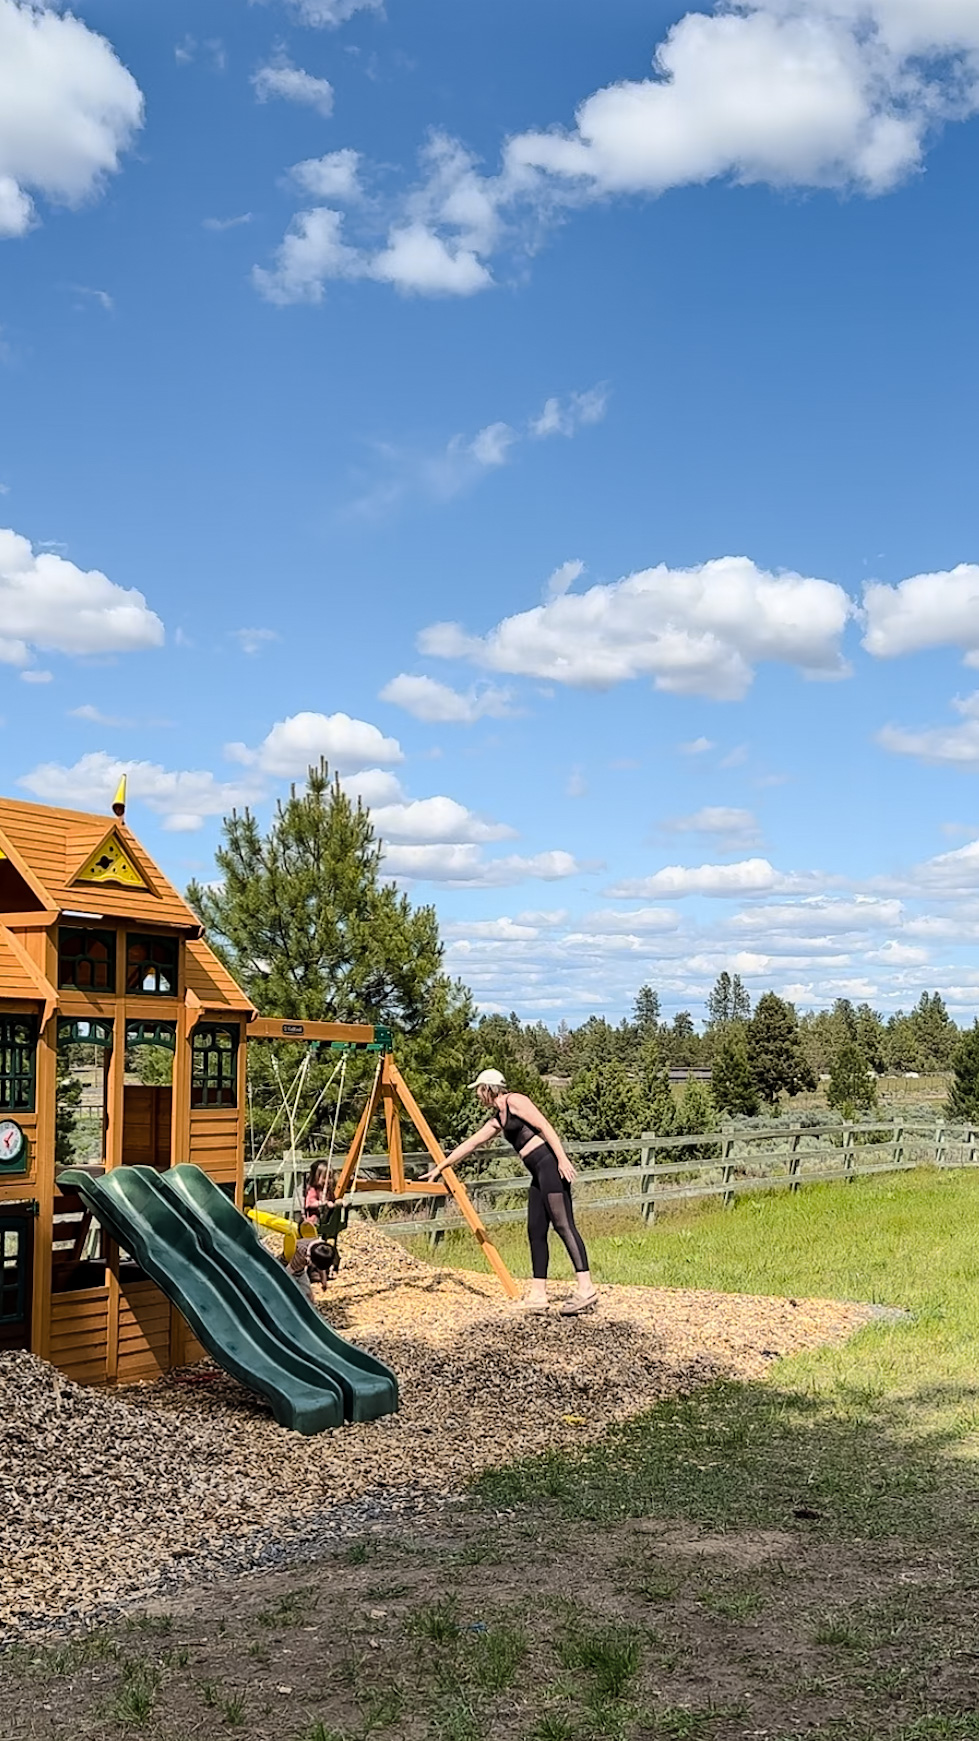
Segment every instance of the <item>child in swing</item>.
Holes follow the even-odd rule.
[[[335,1198],[329,1165],[325,1160],[313,1163],[304,1183],[303,1208],[304,1218],[318,1224],[335,1206]]]

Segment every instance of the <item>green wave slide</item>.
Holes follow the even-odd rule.
[[[77,1168],[59,1174],[59,1183],[78,1194],[107,1231],[175,1304],[209,1352],[233,1377],[267,1398],[279,1424],[308,1435],[351,1421],[370,1421],[398,1409],[398,1383],[391,1369],[337,1335],[261,1243],[251,1224],[199,1167],[180,1165],[164,1173],[140,1166],[122,1166],[99,1178]]]

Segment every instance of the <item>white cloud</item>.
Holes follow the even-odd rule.
[[[672,933],[679,928],[679,916],[673,909],[656,907],[645,907],[622,912],[606,909],[590,913],[580,922],[580,930],[595,935],[637,934],[646,936]]]
[[[20,680],[28,684],[43,685],[53,681],[53,673],[47,670],[31,669],[25,669],[20,672]]]
[[[563,563],[550,574],[544,588],[543,597],[546,603],[565,596],[584,571],[586,565],[579,559],[572,559]]]
[[[536,247],[541,226],[567,210],[616,195],[658,196],[671,188],[717,180],[782,188],[837,188],[878,196],[916,172],[942,122],[966,118],[979,107],[979,31],[974,0],[722,0],[710,11],[690,11],[669,28],[653,53],[652,77],[619,79],[584,98],[572,125],[530,129],[503,142],[498,171],[487,175],[462,142],[436,132],[422,150],[420,181],[387,206],[389,245],[363,276],[388,276],[399,288],[424,293],[470,293],[491,284],[490,259],[503,246]],[[559,431],[560,409],[545,414],[545,434]]]
[[[487,821],[448,796],[435,796],[425,799],[380,805],[372,810],[372,822],[379,835],[387,842],[426,845],[480,844],[499,840],[515,838],[516,831],[509,825]]]
[[[842,588],[825,580],[764,572],[747,558],[721,558],[687,570],[671,570],[664,565],[641,571],[617,582],[595,585],[583,593],[566,595],[504,620],[484,637],[467,635],[458,624],[435,624],[419,636],[420,650],[435,657],[464,658],[490,669],[600,690],[639,676],[651,676],[657,688],[674,693],[709,695],[716,699],[741,699],[749,688],[758,662],[771,661],[794,665],[806,675],[837,676],[845,673],[839,642],[853,606]]]
[[[478,845],[433,844],[395,846],[384,853],[384,869],[387,875],[402,880],[426,880],[463,888],[489,888],[515,885],[533,879],[556,881],[589,871],[595,867],[578,861],[571,854],[559,850],[543,852],[527,857],[516,855],[487,860]]]
[[[44,802],[77,809],[108,810],[121,777],[127,774],[130,800],[142,800],[150,810],[164,818],[164,828],[174,832],[190,832],[199,829],[207,817],[225,814],[233,808],[251,804],[263,795],[254,781],[220,782],[208,771],[170,771],[155,763],[118,759],[103,752],[91,752],[69,767],[53,762],[41,764],[20,778],[18,784]]]
[[[519,438],[514,430],[504,422],[497,422],[487,426],[478,432],[471,445],[471,452],[478,464],[489,467],[496,467],[506,463],[509,449]]]
[[[266,628],[241,628],[231,632],[231,638],[237,642],[242,652],[250,656],[254,656],[270,643],[278,640],[279,636],[276,631]]]
[[[714,837],[725,843],[727,850],[750,847],[760,843],[761,832],[758,820],[749,809],[720,806],[707,806],[689,815],[669,818],[661,825],[666,832]]]
[[[300,23],[313,28],[337,28],[361,11],[383,12],[383,0],[285,0]]]
[[[979,767],[979,690],[967,697],[953,699],[952,706],[962,717],[962,724],[914,730],[894,725],[886,725],[876,735],[876,741],[884,748],[894,753],[912,756],[928,764],[954,766],[969,769]]]
[[[904,925],[904,907],[899,900],[872,896],[849,898],[814,896],[791,902],[756,905],[732,918],[729,924],[736,929],[749,929],[755,933],[788,932],[795,936],[843,935],[871,930],[893,930]]]
[[[317,200],[355,201],[363,196],[359,178],[360,153],[351,149],[342,149],[319,158],[305,160],[293,166],[289,174],[303,190]]]
[[[463,693],[426,676],[414,676],[402,673],[391,680],[380,692],[380,699],[403,709],[414,717],[429,723],[455,723],[472,724],[484,717],[497,718],[508,717],[513,711],[509,691],[489,685],[475,686]]]
[[[695,739],[682,743],[678,746],[682,754],[698,756],[705,754],[717,747],[713,741],[703,735]]]
[[[368,768],[341,777],[340,783],[342,788],[355,802],[358,797],[366,807],[378,807],[399,803],[404,796],[401,783],[396,776],[386,769]]]
[[[0,0],[0,236],[24,235],[36,218],[33,196],[38,193],[57,205],[77,206],[97,193],[105,176],[118,170],[120,156],[143,121],[143,98],[138,86],[107,41],[70,14],[16,0]]]
[[[327,206],[297,213],[276,253],[274,268],[253,267],[252,277],[256,287],[266,299],[276,304],[317,303],[323,300],[325,282],[330,279],[363,277],[365,268],[363,257],[341,239],[343,215]]]
[[[588,792],[588,786],[586,778],[580,768],[574,768],[568,777],[565,786],[565,793],[569,798],[578,799],[585,797]]]
[[[236,216],[222,219],[214,217],[208,217],[202,220],[202,227],[211,231],[220,233],[249,224],[254,221],[254,214],[247,212]]]
[[[33,649],[76,655],[131,652],[163,645],[164,626],[137,590],[119,587],[98,570],[83,571],[53,551],[34,551],[28,540],[9,529],[0,529],[0,664],[29,665]]]
[[[315,76],[295,65],[284,55],[258,69],[251,80],[258,101],[264,103],[275,98],[311,107],[327,118],[332,114],[334,98],[333,87],[327,79]]]
[[[801,889],[809,879],[795,874],[789,875],[779,872],[765,858],[752,858],[732,864],[704,864],[698,867],[668,866],[645,878],[623,881],[606,891],[611,898],[636,898],[695,895],[722,897],[732,897]]]
[[[343,775],[399,763],[405,758],[397,740],[384,736],[374,725],[339,712],[329,716],[305,710],[276,723],[258,748],[253,750],[240,743],[228,744],[225,752],[231,759],[259,768],[263,773],[284,778],[300,778],[324,756],[333,771]]]
[[[530,435],[539,439],[557,435],[572,438],[581,427],[601,422],[606,414],[608,399],[608,388],[604,383],[585,391],[572,393],[565,401],[555,397],[548,398],[540,414],[530,422]]]
[[[369,265],[369,276],[389,283],[402,292],[432,295],[470,295],[486,288],[492,283],[491,275],[472,249],[445,240],[426,224],[418,222],[392,228],[387,246],[375,254]]]
[[[941,646],[956,646],[966,649],[966,664],[979,665],[979,564],[961,564],[951,570],[915,575],[894,586],[874,582],[865,588],[863,602],[866,619],[865,648],[876,657],[889,658]]]

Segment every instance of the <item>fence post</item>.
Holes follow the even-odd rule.
[[[800,1187],[798,1178],[801,1161],[797,1151],[802,1134],[797,1132],[792,1140],[789,1160],[788,1171],[792,1182],[789,1188],[791,1192],[798,1192]]]
[[[655,1176],[643,1171],[640,1182],[641,1206],[641,1218],[647,1224],[655,1221],[656,1212],[655,1193]],[[655,1154],[655,1132],[642,1132],[640,1155],[640,1165],[644,1170],[650,1163],[650,1153]]]
[[[935,1149],[935,1165],[941,1169],[947,1166],[947,1130],[944,1121],[939,1119],[936,1124]]]
[[[733,1175],[733,1166],[734,1140],[732,1136],[726,1136],[722,1143],[722,1175],[721,1182],[724,1187],[730,1187]],[[725,1189],[722,1199],[723,1206],[730,1207],[735,1201],[735,1193],[729,1189]]]
[[[904,1131],[903,1123],[895,1123],[894,1134],[893,1164],[896,1169],[904,1164],[905,1156]]]
[[[431,1225],[428,1234],[428,1246],[434,1250],[442,1244],[445,1234],[445,1228],[444,1224],[447,1195],[435,1195],[430,1199],[429,1216]]]
[[[849,1183],[853,1182],[854,1175],[853,1171],[855,1160],[855,1148],[854,1141],[855,1133],[853,1125],[846,1125],[844,1131],[844,1169],[847,1176],[844,1182]]]
[[[968,1130],[968,1165],[975,1166],[979,1163],[979,1142],[977,1142],[977,1135],[976,1128],[970,1123]]]

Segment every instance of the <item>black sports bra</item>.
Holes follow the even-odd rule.
[[[501,1117],[499,1109],[495,1110],[494,1115],[500,1125],[502,1134],[518,1153],[534,1140],[543,1141],[542,1133],[537,1130],[524,1119],[511,1111],[507,1102],[505,1113],[505,1117]]]

